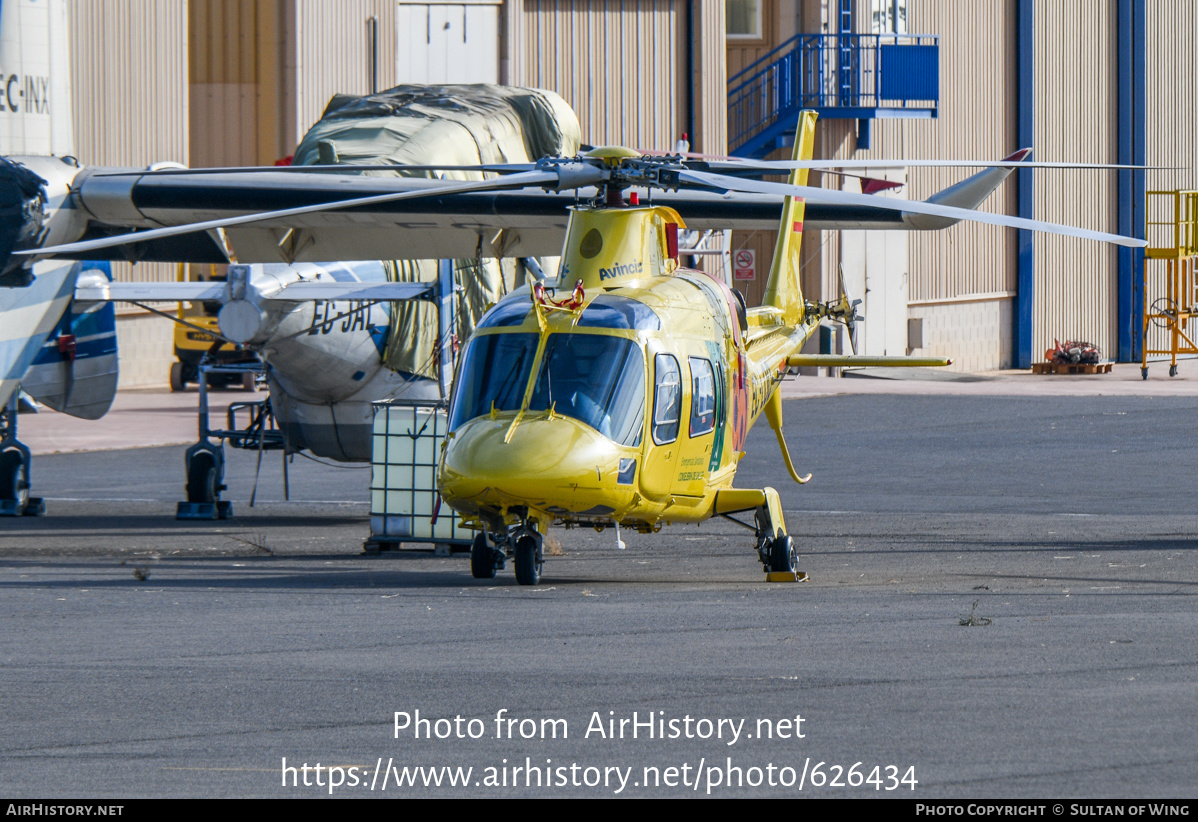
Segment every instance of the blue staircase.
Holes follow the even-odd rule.
[[[728,140],[732,155],[760,158],[791,141],[800,110],[814,108],[824,118],[858,119],[866,123],[876,117],[936,118],[939,98],[939,48],[937,36],[901,34],[798,34],[729,79]]]

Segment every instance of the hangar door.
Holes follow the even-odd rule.
[[[400,2],[397,14],[397,79],[399,83],[497,83],[499,75],[499,2],[449,3],[412,3]]]

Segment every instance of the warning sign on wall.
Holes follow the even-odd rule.
[[[741,249],[733,252],[733,258],[734,280],[755,280],[755,250],[749,249]]]

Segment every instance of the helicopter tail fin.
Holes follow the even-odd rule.
[[[804,313],[804,301],[800,279],[800,252],[805,206],[804,199],[787,196],[784,202],[782,217],[770,271],[763,297],[763,305],[781,309],[786,323],[795,326],[802,320]],[[793,160],[808,160],[812,158],[814,143],[814,131],[817,114],[813,111],[805,110],[800,113],[796,130],[793,156]],[[791,185],[807,185],[808,169],[794,169],[788,179]]]

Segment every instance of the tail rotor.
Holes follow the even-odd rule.
[[[840,294],[839,302],[829,307],[828,316],[844,324],[851,353],[855,356],[857,352],[856,340],[857,332],[856,324],[865,319],[864,315],[857,311],[857,307],[863,304],[862,299],[852,299],[846,286],[843,269],[843,264],[839,264],[838,283]]]

